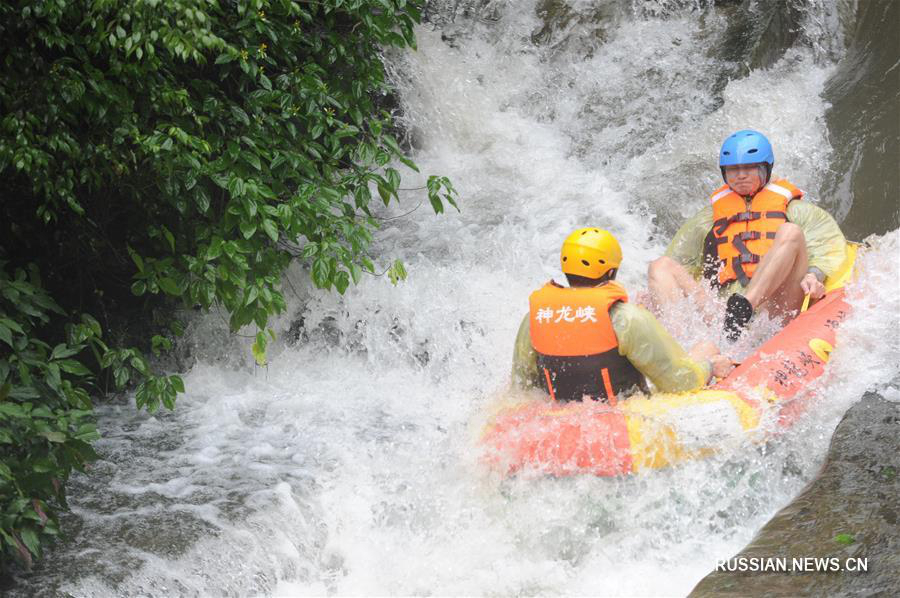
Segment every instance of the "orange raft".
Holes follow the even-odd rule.
[[[774,413],[780,426],[790,425],[804,410],[803,389],[823,373],[835,343],[836,330],[849,313],[851,306],[845,301],[843,285],[850,279],[857,246],[848,244],[846,261],[840,272],[826,281],[826,296],[790,323],[729,375],[711,388],[690,393],[642,395],[629,398],[613,406],[591,401],[560,404],[546,401],[531,401],[501,410],[487,425],[481,438],[487,463],[507,475],[524,469],[556,476],[587,474],[610,476],[630,474],[712,454],[724,446],[759,432],[764,415]]]

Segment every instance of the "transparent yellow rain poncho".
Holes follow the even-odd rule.
[[[786,212],[788,221],[800,227],[806,240],[809,268],[817,273],[820,280],[835,274],[844,262],[845,258],[846,239],[832,216],[820,207],[803,200],[789,202]],[[680,263],[697,279],[701,278],[704,243],[706,237],[712,227],[713,217],[713,206],[709,205],[683,224],[667,248],[666,255]],[[721,289],[721,294],[725,296],[742,292],[743,287],[737,280]]]

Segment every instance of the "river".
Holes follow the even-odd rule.
[[[70,483],[71,512],[63,518],[68,537],[11,591],[13,595],[72,596],[139,595],[685,595],[721,560],[739,552],[820,470],[833,432],[842,415],[869,389],[897,402],[898,342],[900,232],[896,225],[851,231],[870,242],[847,293],[854,310],[842,328],[826,375],[809,388],[813,410],[787,433],[762,445],[739,442],[717,457],[633,478],[501,479],[480,464],[477,440],[481,424],[506,393],[513,340],[530,291],[556,276],[560,241],[573,229],[588,224],[607,228],[619,237],[626,255],[618,278],[638,295],[645,286],[647,263],[661,253],[681,221],[696,212],[721,180],[715,160],[722,138],[747,126],[766,132],[775,147],[776,170],[842,218],[854,213],[852,197],[835,191],[836,158],[825,91],[847,53],[856,16],[854,2],[794,2],[798,28],[764,67],[723,51],[737,6],[697,1],[522,2],[446,2],[418,32],[418,51],[385,56],[398,93],[400,118],[421,171],[448,174],[459,191],[461,211],[434,217],[419,191],[404,191],[401,204],[385,211],[373,254],[403,258],[410,278],[394,287],[386,276],[366,278],[342,297],[314,289],[299,266],[289,275],[287,312],[274,324],[278,334],[267,368],[253,367],[248,339],[228,335],[218,313],[192,319],[181,347],[187,390],[176,411],[150,415],[134,411],[133,398],[99,407],[101,460]],[[676,306],[665,320],[685,345],[719,332],[701,326],[688,306]],[[763,315],[734,350],[746,354],[777,328]],[[885,198],[866,210],[896,208],[896,200]],[[422,184],[411,172],[404,187]]]

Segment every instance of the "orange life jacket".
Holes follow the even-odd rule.
[[[644,376],[624,357],[618,353],[618,343],[608,311],[618,301],[627,302],[627,294],[622,286],[614,282],[608,282],[596,287],[565,288],[552,281],[530,295],[530,333],[532,345],[538,356],[538,364],[544,388],[555,401],[581,400],[584,395],[614,403],[617,394],[635,387],[645,388]]]
[[[710,278],[717,278],[718,284],[723,285],[738,279],[744,287],[749,283],[761,258],[770,250],[779,226],[787,221],[787,207],[790,201],[803,197],[803,191],[784,179],[768,183],[748,202],[727,185],[720,187],[710,198],[713,208],[713,225],[707,237],[705,252],[705,275]]]

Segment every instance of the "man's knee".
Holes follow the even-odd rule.
[[[785,222],[777,228],[775,241],[776,245],[780,243],[798,245],[798,246],[805,245],[805,237],[802,230],[798,225],[789,222]]]
[[[674,277],[676,271],[679,266],[677,261],[667,256],[662,256],[652,261],[651,261],[648,267],[648,279],[652,281],[661,279]]]

